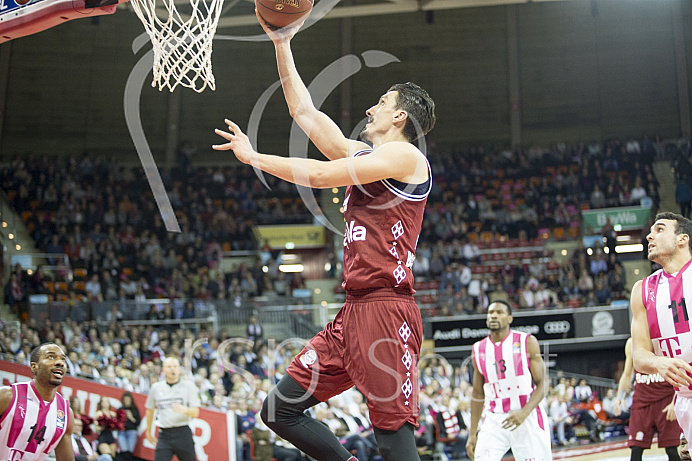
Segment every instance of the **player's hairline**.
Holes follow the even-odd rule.
[[[512,315],[512,308],[511,304],[507,301],[503,299],[497,299],[489,302],[488,307],[489,308],[492,304],[496,304],[496,303],[504,305],[507,309],[509,315]]]

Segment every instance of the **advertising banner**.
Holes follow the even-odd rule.
[[[190,425],[194,437],[197,461],[206,461],[223,460],[236,461],[235,440],[235,416],[232,412],[228,414],[201,408],[199,417],[193,420]],[[74,395],[79,398],[83,412],[92,417],[95,415],[98,403],[102,396],[108,397],[115,408],[120,407],[120,401],[124,390],[104,385],[87,380],[66,376],[62,384],[57,391],[68,400]],[[132,393],[142,419],[138,432],[138,442],[134,455],[147,460],[154,460],[154,449],[145,438],[146,423],[145,418],[145,408],[146,394]],[[0,385],[7,385],[32,379],[30,367],[0,360]]]
[[[607,218],[610,218],[611,224],[614,226],[620,225],[622,230],[632,230],[641,229],[647,227],[648,219],[651,215],[651,211],[650,206],[634,206],[632,207],[625,207],[585,210],[581,212],[583,223],[583,230],[590,232],[601,233],[604,225],[606,224]]]
[[[327,241],[326,232],[325,228],[321,226],[309,225],[277,225],[271,226],[254,226],[254,232],[257,239],[261,244],[266,244],[273,249],[286,249],[288,243],[291,248],[317,248],[325,246]]]
[[[431,321],[432,331],[432,338],[436,347],[470,346],[489,335],[489,331],[486,325],[486,316],[477,315],[462,319],[443,319]],[[575,337],[575,330],[574,317],[572,313],[553,313],[555,314],[522,316],[518,314],[513,315],[512,329],[525,332],[533,335],[539,340],[564,339]]]
[[[532,334],[540,343],[558,345],[564,348],[587,343],[597,344],[606,341],[618,341],[628,337],[630,333],[630,317],[629,304],[625,302],[618,305],[524,312],[518,311],[513,312],[512,329]],[[433,318],[424,320],[424,330],[426,339],[432,339],[436,352],[470,351],[473,344],[489,335],[485,315],[474,315],[465,317]]]

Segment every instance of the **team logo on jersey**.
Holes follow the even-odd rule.
[[[25,418],[25,407],[20,405],[21,406],[18,406],[19,411],[20,411],[22,419],[23,418]]]
[[[317,355],[315,351],[313,350],[309,350],[307,351],[301,355],[299,360],[303,365],[306,368],[308,368],[314,364],[317,360]]]
[[[65,413],[61,410],[58,410],[57,414],[56,427],[61,430],[65,428],[66,417]]]
[[[518,354],[521,352],[520,343],[518,342],[514,342],[513,345],[513,354]]]
[[[400,284],[406,277],[406,272],[401,265],[398,265],[394,271],[392,272],[397,284]]]
[[[404,233],[404,228],[401,220],[398,221],[392,226],[391,231],[393,236],[395,240],[402,236]]]

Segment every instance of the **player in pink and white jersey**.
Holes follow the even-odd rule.
[[[685,299],[692,294],[692,221],[674,213],[665,212],[658,214],[648,236],[648,260],[661,264],[662,268],[635,284],[631,293],[633,357],[635,368],[643,373],[652,374],[658,373],[676,389],[675,413],[679,424],[688,439],[692,433],[692,375],[692,333],[690,329],[690,312]]]
[[[473,345],[474,371],[470,432],[467,444],[467,455],[476,461],[500,461],[510,447],[517,461],[552,461],[550,429],[546,412],[539,404],[548,392],[545,380],[545,367],[536,337],[509,328],[513,319],[511,307],[506,301],[496,300],[489,305],[486,323],[491,335]],[[483,410],[485,410],[480,429],[476,434]]]
[[[65,438],[65,434],[71,434],[73,422],[70,416],[69,403],[56,390],[61,385],[66,371],[66,356],[61,347],[53,343],[44,343],[32,351],[30,366],[34,377],[32,381],[0,387],[0,459],[4,461],[41,461],[54,449],[57,461],[74,461],[74,453],[69,435]]]

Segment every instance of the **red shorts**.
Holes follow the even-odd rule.
[[[637,446],[647,449],[651,447],[653,436],[656,431],[658,434],[658,447],[675,447],[679,445],[681,430],[677,420],[669,421],[666,418],[666,414],[662,412],[666,406],[672,402],[673,396],[656,401],[652,403],[641,403],[637,401],[635,391],[635,397],[630,412],[628,443],[628,447]]]
[[[408,422],[417,427],[418,413],[418,361],[422,338],[422,323],[419,309],[410,295],[398,295],[394,291],[382,289],[362,296],[348,295],[346,302],[333,321],[327,324],[294,359],[286,371],[295,381],[322,402],[356,385],[366,398],[372,424],[376,427],[385,430],[396,430]]]

